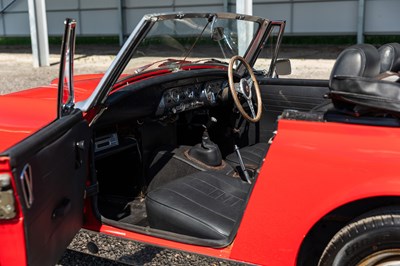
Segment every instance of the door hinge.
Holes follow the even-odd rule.
[[[98,194],[99,190],[99,188],[98,183],[97,183],[90,185],[85,188],[84,199],[87,199],[85,198],[90,197]]]

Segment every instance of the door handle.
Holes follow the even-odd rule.
[[[71,209],[72,203],[71,205],[71,200],[66,198],[63,198],[62,200],[57,206],[54,210],[52,214],[52,219],[56,219],[60,217],[63,217],[67,215]]]
[[[76,156],[75,161],[75,168],[77,169],[81,167],[83,163],[83,159],[85,155],[85,141],[83,140],[76,142],[75,147],[75,152]]]

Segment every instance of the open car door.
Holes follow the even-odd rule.
[[[88,158],[91,134],[88,124],[83,118],[82,112],[74,108],[73,85],[72,81],[73,73],[73,60],[75,36],[75,21],[67,18],[61,56],[58,104],[57,119],[47,126],[8,150],[3,155],[9,158],[10,169],[14,178],[17,197],[21,207],[20,214],[23,225],[26,253],[18,249],[19,257],[18,264],[24,261],[30,265],[54,265],[58,260],[83,223],[83,208],[85,181],[88,174]],[[15,265],[12,261],[6,261],[6,264]]]

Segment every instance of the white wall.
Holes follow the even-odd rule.
[[[358,0],[276,0],[253,0],[254,6],[254,15],[257,15],[273,19],[285,19],[287,22],[286,34],[301,35],[327,35],[356,34],[357,28],[358,4]],[[365,34],[375,35],[373,34],[392,34],[396,35],[400,34],[400,18],[399,14],[400,8],[400,0],[365,0]]]
[[[253,9],[254,15],[280,20],[287,20],[286,34],[293,35],[327,35],[356,34],[357,22],[357,6],[358,0],[253,0]],[[111,35],[118,35],[121,16],[118,12],[118,0],[46,0],[49,36],[61,35],[63,27],[63,21],[65,17],[72,17],[78,20],[78,34],[86,36]],[[129,34],[144,14],[177,11],[195,11],[220,12],[225,11],[224,0],[123,0],[123,15],[125,34]],[[365,29],[365,34],[400,34],[400,17],[398,13],[400,9],[400,0],[366,0]],[[0,15],[0,36],[29,36],[29,26],[27,0],[16,0],[13,5]],[[235,11],[235,0],[228,0],[228,11]],[[14,0],[0,0],[0,11],[1,9]]]

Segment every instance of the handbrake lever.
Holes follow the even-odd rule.
[[[235,143],[234,148],[234,149],[238,157],[240,166],[241,169],[247,182],[250,184],[251,184],[251,182],[250,177],[246,168],[243,161],[241,154],[237,145]]]

